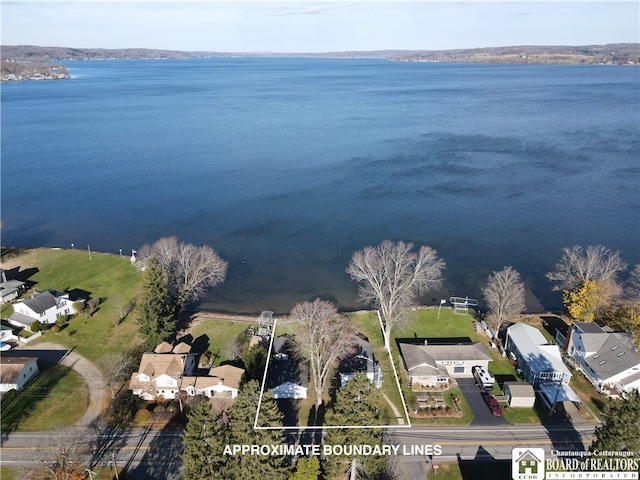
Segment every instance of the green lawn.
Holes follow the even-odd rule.
[[[459,466],[457,462],[448,462],[444,463],[437,463],[437,470],[434,470],[432,465],[430,463],[426,479],[430,480],[463,480],[462,474],[461,474]]]
[[[82,315],[73,319],[65,328],[58,333],[47,331],[39,341],[51,341],[75,350],[90,360],[94,361],[107,353],[118,352],[126,352],[140,343],[135,320],[135,311],[129,314],[123,323],[118,324],[118,315],[115,305],[118,299],[128,302],[134,301],[141,287],[141,276],[135,267],[131,265],[128,258],[91,252],[91,261],[87,250],[56,250],[40,248],[28,250],[17,257],[3,258],[2,267],[8,269],[19,267],[21,272],[26,271],[30,273],[28,280],[36,283],[34,288],[40,291],[52,288],[62,291],[74,291],[79,295],[103,299],[98,310],[89,319]],[[31,289],[25,296],[32,294]],[[3,316],[7,314],[3,308]]]
[[[255,324],[245,322],[233,321],[226,319],[204,318],[202,322],[190,329],[190,333],[193,337],[195,350],[200,351],[209,351],[212,356],[213,365],[219,365],[225,361],[232,360],[230,357],[231,351],[230,346],[237,342],[242,333],[246,328]]]
[[[3,401],[1,409],[1,428],[2,432],[15,431],[42,431],[47,430],[57,425],[72,425],[80,419],[87,408],[89,392],[80,375],[69,368],[61,365],[55,365],[41,372],[37,378],[14,398],[8,401]]]

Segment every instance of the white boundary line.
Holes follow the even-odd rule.
[[[372,426],[365,425],[357,426],[350,425],[344,426],[300,426],[262,427],[258,426],[258,421],[260,409],[265,387],[269,364],[271,360],[271,354],[276,331],[277,319],[274,319],[274,323],[267,357],[261,390],[256,413],[253,430],[285,430],[308,431],[313,431],[331,429],[376,429],[399,428],[411,428],[411,424],[409,418],[407,408],[400,387],[399,381],[390,351],[388,352],[395,378],[398,390],[405,412],[405,417],[407,424],[380,425]],[[382,329],[382,322],[379,311],[376,310],[381,327]]]
[[[391,346],[389,343],[389,348],[388,352],[389,358],[394,374],[398,391],[399,392],[405,415],[405,420],[407,421],[408,427],[411,427],[411,422],[409,416],[408,411],[404,397],[401,388],[398,376],[392,356],[391,350]],[[380,327],[383,333],[383,339],[384,337],[384,328],[383,324],[379,310],[376,310],[380,325]]]
[[[273,345],[275,337],[274,335],[277,323],[277,319],[274,319],[273,327],[271,333],[271,338],[268,351],[263,375],[263,379],[259,398],[256,413],[254,424],[254,429],[267,428],[269,427],[258,427],[258,419],[266,381],[271,355]]]

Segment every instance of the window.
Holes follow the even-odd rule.
[[[465,367],[463,366],[457,366],[455,367],[454,368],[454,373],[464,373],[465,371]]]

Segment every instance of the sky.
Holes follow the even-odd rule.
[[[149,48],[194,51],[247,52],[321,52],[394,49],[431,50],[518,45],[579,45],[640,42],[640,1],[559,1],[545,0],[523,1],[442,1],[424,0],[402,1],[378,1],[364,0],[342,1],[325,0],[255,1],[251,2],[206,0],[186,1],[143,0],[134,2],[118,0],[103,1],[83,0],[67,1],[1,0],[0,7],[3,46],[21,44],[83,48]]]

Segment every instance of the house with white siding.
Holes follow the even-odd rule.
[[[488,364],[491,358],[483,345],[479,342],[471,343],[439,344],[437,338],[419,343],[398,343],[405,368],[409,377],[410,385],[419,385],[423,387],[448,388],[455,378],[473,378],[473,367],[481,366],[488,370]]]
[[[583,372],[598,392],[614,397],[620,396],[631,391],[640,389],[640,356],[637,351],[635,342],[632,336],[624,332],[615,332],[608,328],[604,328],[592,322],[575,322],[570,326],[563,348],[573,361],[575,366]]]
[[[13,305],[14,313],[8,317],[8,321],[12,324],[19,327],[28,328],[33,322],[38,321],[44,324],[54,324],[59,316],[64,315],[72,315],[78,312],[74,305],[77,302],[84,303],[84,299],[71,300],[68,293],[51,289],[41,292],[34,292],[31,297],[17,302]]]
[[[0,392],[7,392],[11,390],[21,391],[27,383],[39,374],[37,362],[37,358],[33,357],[10,357],[2,355],[0,358]]]

